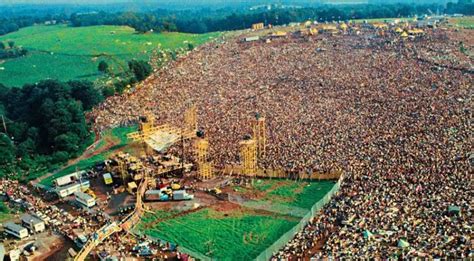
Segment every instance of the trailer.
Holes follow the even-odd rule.
[[[145,192],[145,198],[144,196],[145,201],[167,201],[170,199],[169,195],[165,193],[161,190],[149,190]]]
[[[75,182],[80,180],[82,175],[86,173],[85,171],[78,171],[73,173],[72,173],[62,177],[60,177],[54,180],[53,183],[57,186],[64,186]]]
[[[39,233],[44,231],[45,229],[45,222],[40,219],[35,217],[35,216],[29,214],[25,214],[21,216],[22,225],[27,228],[31,231],[35,233]]]
[[[173,200],[177,201],[180,200],[190,200],[194,199],[194,195],[189,194],[184,190],[175,190],[177,191],[173,191]]]
[[[80,191],[78,191],[74,193],[75,197],[75,200],[79,203],[89,208],[95,206],[96,202],[94,198],[88,194],[85,193]]]
[[[28,230],[26,228],[12,222],[7,222],[9,223],[4,224],[5,232],[16,237],[20,239],[23,239],[29,236]]]
[[[55,191],[59,197],[64,198],[73,194],[78,191],[84,191],[90,188],[90,182],[87,180],[81,183],[77,182],[79,183],[70,184],[65,186],[59,187],[57,187]]]

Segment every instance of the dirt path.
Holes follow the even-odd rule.
[[[58,169],[52,172],[47,173],[47,174],[37,178],[37,179],[31,181],[32,186],[39,186],[41,181],[52,176],[65,169],[73,165],[74,165],[83,160],[88,159],[94,156],[109,150],[109,149],[118,144],[119,143],[110,137],[106,136],[105,138],[96,138],[95,142],[91,145],[78,157],[72,160],[69,160],[65,165]],[[99,144],[101,140],[105,140],[105,145],[96,150],[96,148]]]

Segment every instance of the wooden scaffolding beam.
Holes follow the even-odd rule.
[[[198,174],[201,179],[209,179],[213,177],[213,167],[211,162],[208,162],[208,157],[209,143],[207,139],[203,138],[200,138],[196,140],[195,150],[196,148],[196,157],[198,168]]]
[[[247,139],[249,140],[244,140],[240,142],[240,157],[242,168],[242,174],[248,176],[255,176],[257,172],[257,145],[255,139]]]
[[[257,151],[257,155],[259,158],[264,156],[266,151],[266,126],[265,117],[261,117],[257,114],[253,125],[254,138],[256,142]]]

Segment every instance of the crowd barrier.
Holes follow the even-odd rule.
[[[251,177],[266,178],[279,178],[283,179],[304,180],[338,180],[342,173],[339,169],[328,173],[321,173],[314,171],[306,171],[292,172],[281,169],[257,169],[254,174],[243,174],[242,167],[237,165],[227,165],[220,171],[225,175],[238,175]]]
[[[333,187],[323,198],[313,205],[310,211],[301,219],[299,223],[283,235],[275,242],[269,247],[262,252],[254,260],[261,261],[265,261],[270,260],[272,256],[285,246],[288,242],[292,240],[297,233],[303,230],[303,228],[307,225],[311,218],[315,216],[321,208],[331,200],[332,196],[338,192],[341,185],[343,179],[343,175],[340,175],[339,179]]]

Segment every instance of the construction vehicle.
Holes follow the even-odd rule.
[[[227,193],[223,193],[221,189],[217,188],[210,188],[212,189],[207,189],[206,192],[216,197],[217,199],[222,200],[226,200],[228,196],[228,194]]]

